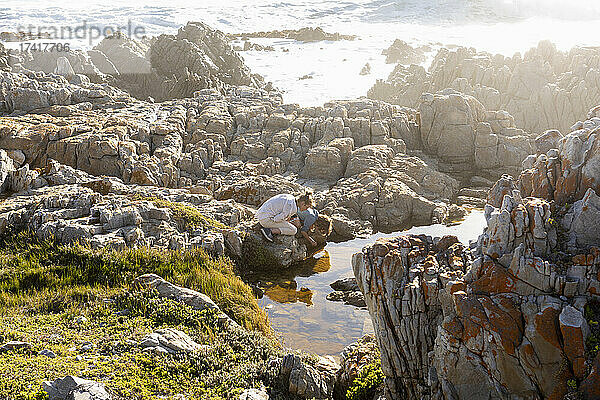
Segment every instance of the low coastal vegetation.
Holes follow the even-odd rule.
[[[347,400],[372,400],[379,389],[380,391],[384,380],[384,375],[381,368],[381,360],[377,358],[377,360],[369,364],[362,368],[357,378],[352,383],[346,394]]]
[[[234,274],[232,262],[223,257],[213,258],[201,250],[179,251],[159,251],[143,249],[93,251],[79,244],[65,245],[37,239],[34,234],[23,232],[2,238],[0,245],[0,342],[15,340],[29,343],[30,347],[19,352],[0,353],[0,399],[38,399],[46,396],[41,386],[42,382],[69,375],[78,375],[104,382],[107,388],[120,398],[171,398],[181,393],[190,398],[217,399],[236,398],[243,389],[271,383],[275,375],[270,373],[267,361],[281,351],[274,340],[265,312],[257,304],[250,289]],[[139,292],[131,285],[135,277],[145,273],[155,273],[174,283],[197,290],[210,296],[223,311],[247,330],[225,328],[212,312],[195,310],[184,304],[158,297],[155,292]],[[154,354],[142,351],[138,344],[143,337],[161,327],[178,328],[204,347],[199,353],[170,355]],[[54,357],[37,354],[43,350]]]
[[[142,199],[151,201],[158,207],[165,207],[171,210],[176,218],[182,221],[186,228],[189,229],[200,227],[212,229],[230,229],[226,225],[220,222],[206,216],[200,212],[193,206],[183,203],[169,201],[152,197],[148,198],[142,198],[138,197],[138,199]]]

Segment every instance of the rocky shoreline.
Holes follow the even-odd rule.
[[[92,50],[58,54],[6,52],[0,43],[0,238],[23,230],[57,245],[84,245],[92,251],[143,249],[184,252],[201,250],[216,260],[226,255],[241,276],[260,270],[287,269],[314,253],[300,238],[279,236],[272,245],[261,240],[254,217],[255,208],[276,193],[300,194],[311,189],[323,219],[311,234],[321,245],[330,237],[341,240],[452,220],[465,215],[469,206],[485,207],[487,226],[478,242],[468,246],[451,237],[403,236],[371,245],[352,259],[357,287],[345,284],[332,298],[370,309],[378,345],[366,338],[342,355],[342,368],[330,359],[278,353],[268,344],[257,376],[262,385],[284,385],[245,389],[239,398],[341,398],[355,390],[370,398],[559,398],[576,392],[593,399],[599,359],[591,356],[589,341],[598,280],[599,173],[596,132],[600,121],[595,107],[583,122],[572,123],[600,101],[596,78],[598,49],[578,48],[564,54],[545,41],[522,57],[504,58],[461,48],[440,50],[429,69],[398,64],[387,81],[378,82],[365,98],[329,102],[317,108],[284,103],[280,92],[251,71],[223,33],[200,23],[188,23],[175,34],[136,41],[121,35],[105,39]],[[185,334],[165,328],[147,333],[145,350],[156,353],[198,352],[204,347]],[[391,62],[419,62],[423,51],[398,41],[386,52]],[[308,40],[334,40],[322,31],[308,31]],[[302,40],[293,32],[258,33]],[[379,383],[385,374],[385,394]],[[349,387],[361,381],[366,387]]]
[[[556,148],[530,156],[524,162],[524,169],[516,181],[510,176],[503,176],[489,192],[485,210],[487,225],[478,241],[469,249],[452,237],[437,239],[413,236],[403,236],[374,244],[353,257],[353,268],[373,320],[382,356],[382,365],[390,398],[569,398],[598,398],[598,362],[595,325],[600,282],[598,277],[599,209],[597,118],[593,108],[585,122],[575,124],[572,131],[558,142]]]

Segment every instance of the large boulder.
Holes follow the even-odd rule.
[[[394,155],[393,149],[386,145],[369,145],[358,148],[351,153],[349,157],[345,175],[347,177],[354,176],[367,171],[374,171],[388,167]]]
[[[326,146],[320,146],[310,149],[306,156],[304,171],[304,175],[308,177],[322,179],[332,181],[336,181],[344,175],[345,166],[343,162],[342,155],[339,149],[335,147]]]
[[[421,138],[425,151],[436,155],[447,163],[472,165],[474,161],[475,145],[475,137],[478,123],[485,119],[485,109],[476,99],[470,96],[465,96],[455,92],[448,91],[440,94],[425,94],[419,107],[421,122]]]
[[[419,106],[421,141],[423,145],[423,150],[441,159],[450,171],[459,172],[479,172],[484,171],[493,176],[498,176],[498,172],[519,173],[522,161],[532,152],[533,144],[531,137],[522,130],[515,128],[513,116],[504,111],[487,111],[481,103],[474,98],[451,89],[447,89],[435,94],[424,93]]]
[[[571,248],[587,248],[598,245],[598,240],[600,237],[600,198],[592,188],[589,188],[583,198],[575,202],[564,217],[562,221],[563,227],[569,236]]]

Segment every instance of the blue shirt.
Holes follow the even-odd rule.
[[[301,230],[305,232],[308,232],[311,226],[315,223],[319,216],[318,211],[312,208],[308,208],[307,210],[303,211],[298,211],[297,214],[303,225],[302,224]]]

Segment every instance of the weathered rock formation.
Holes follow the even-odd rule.
[[[597,382],[596,355],[590,352],[590,313],[600,291],[600,234],[600,199],[597,195],[599,171],[596,167],[596,144],[594,119],[575,125],[575,130],[560,140],[559,146],[526,162],[527,168],[516,181],[506,175],[490,190],[485,211],[487,226],[471,250],[452,237],[437,239],[421,236],[403,236],[375,243],[353,257],[353,269],[369,309],[381,351],[383,369],[390,398],[496,399],[539,398],[556,399],[576,390],[585,399],[597,398],[591,382]],[[593,110],[589,118],[596,118]]]
[[[107,37],[90,51],[44,52],[26,52],[18,54],[18,60],[12,63],[18,72],[24,69],[49,73],[56,73],[57,63],[66,63],[75,74],[82,75],[98,83],[109,83],[126,91],[133,96],[142,99],[152,98],[159,101],[175,98],[192,97],[194,92],[203,89],[211,88],[225,93],[231,85],[245,85],[257,88],[266,86],[260,75],[252,74],[237,52],[233,50],[226,35],[200,22],[191,22],[179,29],[177,35],[163,35],[150,39],[145,38],[138,40],[130,38],[121,33]]]
[[[131,101],[131,97],[126,93],[109,85],[101,84],[84,83],[80,85],[71,84],[64,77],[57,75],[47,75],[39,72],[25,71],[21,73],[15,73],[0,71],[0,112],[12,113],[16,111],[25,112],[34,110],[48,113],[52,115],[63,116],[70,115],[73,111],[89,109],[93,106],[100,107],[107,103],[117,103],[117,108]]]
[[[279,93],[245,87],[233,87],[224,95],[213,89],[199,90],[193,97],[156,104],[137,100],[106,84],[82,83],[78,85],[68,82],[61,76],[30,72],[18,73],[2,72],[2,101],[14,116],[0,119],[0,149],[5,149],[15,165],[4,169],[20,170],[23,183],[9,188],[12,193],[45,185],[28,169],[55,170],[48,184],[81,184],[76,178],[80,175],[87,181],[99,176],[115,177],[116,187],[141,185],[182,189],[189,194],[203,194],[216,200],[207,209],[218,207],[226,201],[257,207],[272,195],[279,193],[301,194],[308,186],[316,190],[317,207],[332,219],[334,232],[341,237],[351,237],[378,229],[392,230],[414,223],[442,222],[448,215],[460,187],[458,180],[436,170],[437,161],[417,152],[408,155],[407,147],[420,140],[415,111],[371,100],[340,101],[309,108],[283,104]],[[243,220],[237,219],[224,224],[240,224]],[[40,191],[53,192],[47,188]]]
[[[440,158],[445,164],[445,169],[458,172],[474,170],[492,175],[504,172],[516,174],[520,171],[523,159],[534,151],[533,138],[522,130],[515,127],[514,120],[510,114],[502,111],[496,112],[492,111],[488,112],[474,97],[461,94],[451,89],[447,89],[434,95],[430,94],[423,94],[419,108],[421,141],[424,151]]]
[[[396,39],[389,48],[383,50],[382,54],[386,56],[386,63],[411,64],[419,64],[425,62],[425,52],[429,48],[426,46],[421,46],[417,48],[414,48],[404,41],[399,39]]]
[[[8,51],[5,48],[1,42],[0,45],[0,70],[10,70],[9,59]]]
[[[551,42],[543,41],[523,55],[518,53],[511,57],[477,52],[473,49],[459,48],[451,50],[444,48],[439,50],[428,70],[418,65],[405,66],[399,63],[386,81],[378,81],[369,92],[369,97],[409,107],[418,107],[422,92],[436,93],[449,87],[473,96],[489,110],[507,110],[514,118],[516,126],[528,132],[540,133],[548,129],[554,128],[564,132],[568,131],[571,122],[600,102],[600,48],[576,47],[568,52],[559,52]],[[394,44],[388,51],[393,52]]]

